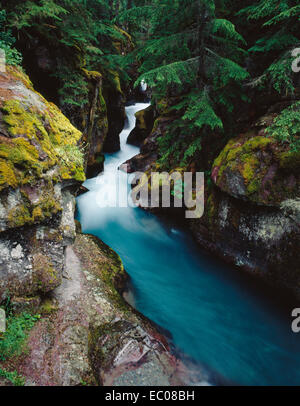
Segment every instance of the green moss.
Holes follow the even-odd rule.
[[[257,150],[261,150],[265,148],[267,146],[275,142],[269,138],[261,136],[257,136],[255,137],[254,137],[245,142],[243,146],[243,151],[245,152],[247,151],[248,152]]]
[[[4,161],[5,160],[0,159],[0,189],[7,186],[10,186],[14,188],[17,186],[18,182],[12,163]]]
[[[55,268],[51,261],[45,254],[38,253],[33,256],[33,281],[35,285],[37,290],[40,292],[46,293],[52,290],[60,284],[60,277],[59,273]]]
[[[221,152],[219,155],[215,160],[213,166],[216,167],[220,167],[227,158],[228,153],[232,150],[234,144],[238,143],[237,142],[234,138],[233,140],[230,140],[225,147]]]
[[[1,109],[4,114],[3,121],[7,124],[9,132],[12,136],[19,136],[21,135],[30,139],[33,138],[43,138],[47,136],[47,132],[44,127],[40,120],[34,112],[26,110],[19,100],[10,99],[12,100],[6,100]]]
[[[39,309],[39,312],[43,315],[48,315],[54,313],[58,310],[58,305],[52,300],[48,298],[46,298],[41,305]]]
[[[28,223],[28,224],[32,223],[32,218],[29,210],[26,206],[21,204],[15,207],[9,211],[7,220],[9,225],[12,227],[20,227]]]
[[[109,78],[108,78],[112,87],[112,88],[114,91],[123,95],[123,90],[122,92],[120,77],[118,72],[117,71],[109,70],[108,72],[109,74]]]
[[[36,179],[41,177],[42,173],[46,171],[55,165],[59,166],[63,174],[62,179],[69,179],[74,178],[79,181],[85,180],[83,164],[83,154],[77,145],[78,142],[81,138],[81,134],[60,111],[54,104],[50,103],[43,99],[44,105],[44,109],[41,111],[31,106],[24,106],[22,102],[12,99],[4,102],[1,108],[3,114],[2,119],[6,126],[11,138],[9,139],[2,137],[0,147],[0,158],[9,162],[5,165],[2,160],[0,171],[0,188],[2,189],[8,186],[16,187],[17,183],[20,184],[30,183]],[[39,151],[36,146],[39,145]]]
[[[260,162],[254,154],[249,153],[241,156],[241,160],[243,164],[243,166],[241,172],[243,177],[246,184],[249,184],[255,175],[257,169],[259,169]]]
[[[229,169],[232,171],[238,171],[244,179],[245,186],[247,187],[247,191],[251,194],[257,191],[259,187],[259,181],[257,178],[260,166],[260,162],[256,155],[256,151],[261,151],[274,142],[269,138],[261,136],[257,136],[249,139],[245,136],[245,140],[241,139],[237,140],[237,139],[230,140],[215,161],[213,167],[219,167],[217,179],[217,183],[222,182],[222,178],[225,170]],[[260,178],[262,178],[262,174],[260,174]],[[248,136],[252,134],[249,132]]]
[[[300,151],[286,151],[288,152],[284,152],[280,153],[278,157],[280,166],[281,168],[291,170],[295,170],[299,171],[300,165]]]
[[[34,90],[27,76],[16,68],[8,68],[9,80],[21,82],[33,93],[32,100],[28,101],[27,92],[23,96],[21,85],[19,93],[5,93],[0,104],[1,118],[3,129],[3,134],[9,134],[5,136],[0,136],[0,192],[7,188],[20,189],[23,200],[22,204],[17,204],[8,214],[8,223],[10,227],[17,227],[42,221],[52,216],[62,210],[54,194],[54,185],[65,179],[74,179],[80,182],[85,180],[84,165],[84,151],[77,145],[81,140],[82,133],[76,129],[54,104],[48,102]],[[34,195],[33,200],[30,196],[30,192]]]
[[[82,70],[85,75],[89,80],[93,80],[100,81],[102,78],[102,74],[100,72],[96,71],[90,71],[84,68],[82,68]]]

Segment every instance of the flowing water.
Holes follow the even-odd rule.
[[[85,185],[90,191],[78,198],[78,218],[82,225],[83,232],[93,234],[97,236],[119,253],[132,280],[135,305],[138,310],[171,333],[174,346],[181,352],[197,362],[200,369],[213,372],[230,383],[245,385],[300,385],[300,344],[298,335],[291,332],[291,309],[281,311],[271,293],[260,290],[236,271],[201,252],[184,229],[167,224],[156,216],[140,209],[129,207],[110,207],[116,198],[115,180],[118,176],[122,198],[126,197],[128,179],[126,174],[118,170],[119,165],[138,153],[139,148],[126,144],[127,137],[135,125],[135,113],[149,105],[140,103],[126,108],[127,112],[128,122],[120,136],[122,150],[113,154],[107,154],[104,174],[86,181]]]

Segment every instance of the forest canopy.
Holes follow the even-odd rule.
[[[236,132],[237,117],[242,116],[242,109],[250,110],[255,101],[270,98],[295,102],[276,122],[285,126],[286,132],[280,139],[298,149],[299,107],[297,100],[299,93],[299,77],[291,68],[298,55],[292,52],[300,46],[300,6],[297,0],[261,0],[257,1],[217,0],[12,0],[1,1],[0,22],[1,27],[0,46],[6,51],[9,64],[22,64],[21,45],[36,38],[51,45],[53,51],[59,59],[58,67],[52,74],[58,81],[61,104],[68,107],[83,105],[87,100],[88,89],[84,74],[76,68],[83,64],[87,70],[98,71],[107,76],[118,73],[123,87],[137,85],[144,79],[151,89],[153,103],[173,112],[176,118],[159,142],[161,162],[166,164],[171,160],[183,166],[202,149],[202,144],[217,134],[221,134],[224,142]],[[276,133],[275,124],[269,132],[270,136]]]

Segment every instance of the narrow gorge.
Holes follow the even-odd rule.
[[[300,386],[300,344],[293,322],[300,311],[300,74],[298,68],[299,24],[300,6],[293,0],[247,2],[243,7],[235,1],[220,0],[144,1],[69,0],[0,1],[0,257],[0,386]],[[187,204],[177,208],[175,198],[185,196],[187,181],[176,183],[172,175],[192,174],[190,197],[203,196],[203,215],[186,219]],[[167,181],[151,182],[152,173],[165,173]],[[170,208],[160,202],[165,190],[169,192]],[[205,176],[201,186],[194,181],[197,174]],[[150,194],[158,196],[159,204],[151,204]],[[148,194],[146,199],[141,198],[145,184]],[[140,197],[138,206],[133,200],[133,194]]]

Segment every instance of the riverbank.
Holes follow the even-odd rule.
[[[30,332],[26,344],[26,352],[8,365],[25,378],[25,385],[37,386],[124,385],[138,386],[143,385],[183,385],[187,375],[182,363],[170,354],[168,345],[163,336],[159,334],[151,323],[134,311],[122,298],[118,290],[123,289],[126,275],[119,257],[107,246],[95,237],[81,234],[77,234],[74,244],[66,248],[65,266],[62,284],[45,297],[40,307],[41,317]]]
[[[84,153],[78,144],[82,137],[81,132],[75,128],[56,106],[37,93],[29,79],[19,68],[8,67],[6,72],[0,73],[1,138],[0,159],[0,302],[7,311],[8,331],[0,337],[2,346],[7,349],[0,362],[0,385],[17,384],[49,386],[58,385],[107,385],[111,384],[138,385],[146,383],[155,385],[163,382],[167,385],[183,384],[185,377],[181,363],[171,354],[163,337],[149,321],[142,317],[124,301],[117,290],[124,286],[126,278],[123,266],[118,256],[102,242],[91,236],[84,236],[77,232],[74,219],[75,205],[75,195],[85,177],[84,170]]]
[[[171,220],[166,222],[152,213],[137,208],[112,206],[117,185],[123,202],[129,191],[127,174],[117,169],[127,159],[137,153],[138,149],[125,143],[130,130],[127,126],[121,135],[122,150],[117,153],[106,156],[104,172],[101,176],[88,180],[85,185],[90,191],[77,198],[78,218],[82,225],[83,232],[97,236],[118,252],[131,278],[135,307],[158,325],[170,332],[172,345],[182,359],[193,359],[201,381],[212,384],[273,385],[281,384],[294,385],[299,381],[298,366],[300,356],[297,337],[291,330],[290,310],[289,306],[283,308],[281,298],[273,301],[275,290],[264,290],[256,278],[253,282],[239,274],[238,269],[226,266],[224,262],[215,260],[204,252],[194,243],[190,232],[173,225]],[[131,106],[127,108],[129,123],[134,124],[132,119],[136,110],[141,107],[137,104],[135,108]],[[286,372],[285,376],[280,376],[276,371],[284,368]]]

